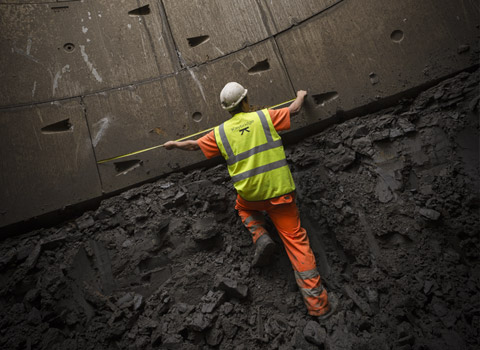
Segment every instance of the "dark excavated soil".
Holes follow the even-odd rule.
[[[479,78],[477,73],[463,73],[388,110],[344,122],[287,149],[287,155],[297,185],[299,207],[326,287],[340,296],[339,312],[326,322],[320,323],[308,316],[295,283],[291,267],[271,224],[269,228],[278,244],[274,264],[261,269],[249,267],[253,252],[252,240],[233,210],[235,194],[224,166],[171,175],[155,183],[144,185],[102,202],[98,210],[87,212],[75,221],[4,240],[0,246],[0,349],[284,349],[478,349],[480,336],[479,200]]]

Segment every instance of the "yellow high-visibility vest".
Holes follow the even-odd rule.
[[[264,200],[280,196],[295,190],[295,185],[287,163],[282,141],[275,129],[268,110],[264,109],[256,112],[236,114],[230,119],[214,129],[215,139],[221,153],[227,163],[228,170],[238,194],[246,200],[253,201]]]

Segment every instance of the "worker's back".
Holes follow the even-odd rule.
[[[228,168],[236,189],[242,198],[253,201],[273,198],[293,191],[295,187],[290,171],[287,164],[281,138],[276,131],[268,111],[265,109],[260,111],[248,113],[239,113],[215,129],[215,138],[222,155],[226,160]]]

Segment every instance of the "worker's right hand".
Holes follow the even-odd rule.
[[[297,90],[297,97],[302,98],[303,98],[307,95],[307,91],[303,90],[299,90],[298,92]]]

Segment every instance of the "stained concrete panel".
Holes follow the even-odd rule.
[[[47,101],[80,95],[148,79],[174,72],[178,60],[165,31],[167,27],[162,18],[159,4],[133,0],[120,1],[88,1],[61,2],[45,4],[0,5],[0,65],[5,68],[0,89],[0,106],[8,106]]]
[[[219,106],[219,95],[221,90],[227,82],[235,81],[241,84],[248,89],[249,101],[251,105],[262,107],[274,105],[295,97],[295,95],[290,82],[277,47],[273,39],[270,39],[229,56],[201,67],[198,70],[200,76],[212,77],[204,85],[204,90],[213,94],[210,101],[207,97],[207,100],[216,106],[216,110],[221,111],[221,118],[215,121],[222,122],[224,116],[230,116]]]
[[[292,98],[293,92],[273,42],[268,41],[211,63],[183,71],[177,75],[160,80],[116,91],[108,92],[85,98],[86,109],[96,155],[99,160],[128,153],[160,144],[172,139],[177,139],[218,125],[230,115],[220,107],[219,94],[224,85],[232,80],[242,83],[249,89],[250,103],[258,105],[272,105]],[[167,151],[161,148],[99,165],[104,191],[110,192],[205,159],[201,151],[195,152],[185,152],[178,150]],[[268,69],[247,72],[261,61],[268,63]],[[261,67],[267,66],[263,63]]]
[[[83,109],[79,99],[0,111],[0,183],[0,227],[42,214],[101,195],[101,187]]]
[[[291,79],[295,88],[308,88],[311,102],[314,106],[311,113],[322,119],[334,114],[337,109],[349,110],[403,91],[478,63],[478,7],[471,2],[443,2],[439,7],[437,1],[376,1],[347,1],[335,6],[321,15],[278,36],[277,41]]]
[[[262,13],[255,0],[245,0],[241,1],[229,0],[164,0],[163,2],[174,39],[183,60],[189,65],[205,62],[225,55],[266,38],[269,34],[263,22]]]
[[[288,0],[277,0],[273,1],[267,0],[259,0],[258,2],[263,14],[263,20],[271,34],[275,34],[301,22],[317,14],[342,1],[343,0],[302,0],[301,2]]]
[[[129,153],[161,144],[170,139],[174,139],[200,130],[192,120],[186,99],[179,84],[181,79],[186,79],[185,73],[176,79],[172,77],[141,85],[119,90],[90,96],[85,99],[95,152],[98,160]],[[148,179],[190,163],[200,161],[202,155],[198,152],[168,152],[161,147],[154,150],[105,163],[99,165],[99,170],[101,177],[104,191],[108,193]]]

